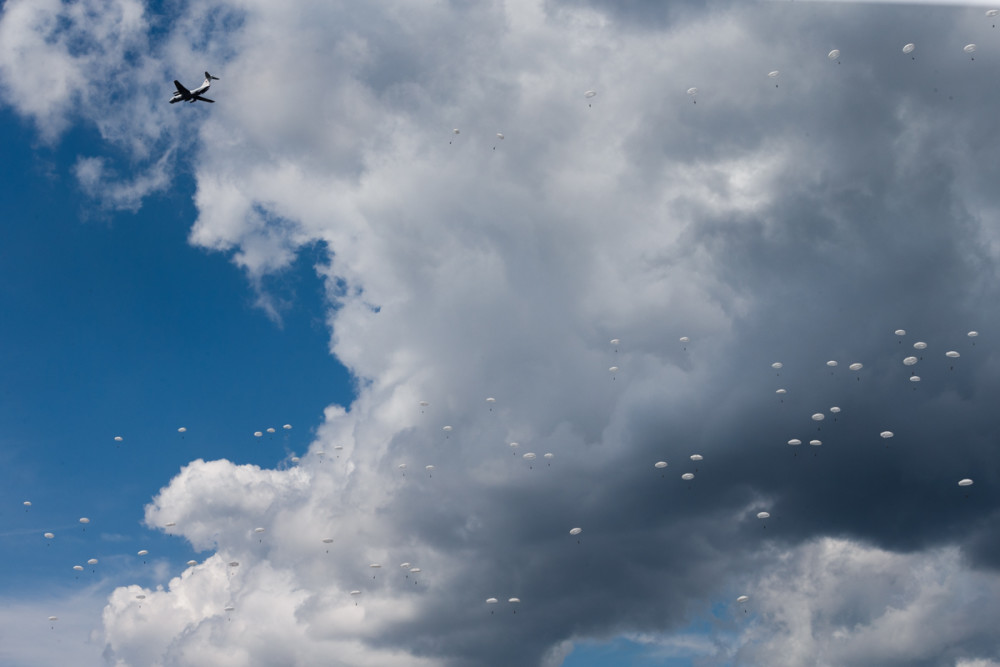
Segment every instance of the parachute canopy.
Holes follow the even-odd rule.
[[[789,440],[788,441],[787,445],[796,446],[801,445],[801,440],[799,439],[794,438]]]
[[[909,356],[903,359],[903,365],[910,366],[915,365],[918,361],[917,357],[913,356]]]
[[[857,371],[863,368],[863,364],[859,362],[856,362],[849,365],[849,369],[853,371]]]
[[[895,434],[891,431],[887,430],[880,432],[880,436],[884,439],[888,439],[893,437],[894,435]]]
[[[595,97],[598,93],[594,90],[588,90],[584,92],[584,97],[589,99]]]
[[[946,352],[945,355],[950,358],[958,358],[960,357],[960,353],[956,351],[952,350]]]
[[[758,512],[756,516],[757,516],[758,519],[766,519],[770,517],[769,513],[765,511],[761,511],[763,512]]]
[[[683,480],[687,480],[688,481],[693,479],[695,474],[691,473],[685,473],[681,476]]]
[[[967,478],[960,480],[958,483],[959,486],[970,486],[973,484],[973,480],[968,478]]]
[[[811,417],[812,420],[817,421],[822,421],[825,419],[825,415],[822,413],[814,413]]]
[[[915,49],[915,44],[913,43],[906,43],[902,48],[902,52],[906,54],[912,53]]]
[[[694,454],[690,456],[690,460],[695,461],[701,461],[703,460],[703,456],[699,454]]]
[[[581,533],[582,533],[582,528],[578,527],[574,527],[568,532],[572,535],[577,535]]]
[[[913,344],[914,349],[921,350],[923,350],[927,348],[927,343],[922,341],[917,342]]]
[[[840,51],[837,49],[832,49],[828,54],[828,58],[832,60],[836,60],[840,55]]]
[[[655,469],[656,468],[660,468],[660,469],[664,468],[668,466],[668,463],[664,461],[659,461],[654,464]]]

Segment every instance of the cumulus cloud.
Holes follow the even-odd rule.
[[[742,645],[732,658],[750,664],[799,665],[803,664],[832,665],[850,664],[921,665],[989,664],[1000,648],[995,632],[999,579],[995,572],[969,570],[957,549],[947,548],[912,554],[896,554],[845,540],[826,538],[794,550],[776,554],[776,564],[768,574],[753,583],[753,620],[741,635]]]
[[[194,460],[148,505],[146,522],[218,553],[156,590],[122,587],[103,614],[109,659],[126,664],[308,664],[336,655],[346,664],[557,664],[580,638],[642,637],[706,659],[799,664],[818,654],[834,665],[996,660],[987,629],[998,610],[976,592],[996,587],[995,421],[988,407],[997,396],[994,301],[997,121],[988,50],[971,62],[960,46],[990,34],[981,13],[843,5],[718,5],[661,12],[658,4],[524,2],[418,5],[209,3],[185,9],[155,46],[155,56],[200,72],[195,53],[226,65],[211,109],[139,108],[130,124],[152,138],[162,113],[206,113],[196,132],[194,245],[227,252],[257,285],[289,266],[303,246],[323,248],[331,352],[358,378],[357,400],[348,408],[332,406],[300,466],[279,470]],[[701,639],[670,636],[750,581],[755,615],[728,609],[718,656]],[[78,161],[80,184],[98,193],[112,169],[101,156]],[[53,135],[65,124],[67,91],[31,113]],[[169,176],[151,176],[111,194],[130,209]],[[929,342],[916,384],[901,361],[918,338]],[[13,4],[3,25],[34,26]],[[918,59],[900,53],[904,41],[919,41]],[[66,67],[81,66],[67,49],[55,51]],[[933,618],[948,618],[933,632],[916,632]]]

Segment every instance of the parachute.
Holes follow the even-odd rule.
[[[72,569],[76,571],[83,571],[84,569],[84,567],[80,565],[74,565]]]
[[[680,477],[684,480],[689,481],[693,479],[695,474],[691,473],[685,473]]]
[[[756,516],[757,516],[758,519],[766,519],[770,517],[769,513],[765,511],[761,511],[763,512],[758,512]]]
[[[525,460],[533,460],[536,458],[536,454],[531,452],[526,453],[522,455]]]
[[[697,462],[703,460],[703,456],[699,454],[694,454],[690,456],[690,460]]]
[[[137,552],[138,557],[139,556],[144,556],[148,555],[149,551],[144,549]]]
[[[263,433],[260,431],[256,431],[253,433],[254,437],[262,437]]]
[[[740,595],[736,600],[737,603],[741,603],[741,604],[746,602],[749,600],[749,596],[745,595]]]
[[[837,406],[833,406],[828,410],[832,413],[837,414],[841,412],[841,408]]]
[[[42,535],[47,539],[52,539],[56,536],[54,534],[50,532],[47,532]]]
[[[325,538],[323,538],[322,541],[323,543],[328,544],[332,543],[334,541],[333,538],[329,537]]]
[[[968,478],[967,478],[960,480],[958,483],[959,486],[970,486],[973,484],[973,480]]]
[[[898,329],[893,333],[898,336],[905,336],[907,332],[903,329]]]
[[[911,43],[906,43],[902,48],[902,52],[906,54],[908,54],[912,53],[915,49],[915,44]]]
[[[853,371],[857,371],[863,368],[863,364],[859,362],[856,362],[849,365],[849,369]]]
[[[956,351],[953,350],[945,352],[945,356],[946,356],[950,358],[958,358],[960,357],[960,353]]]
[[[90,519],[86,517],[81,517],[78,522],[85,525],[90,523]]]
[[[830,360],[825,363],[829,367],[836,367],[838,364],[838,362],[834,360]]]
[[[292,425],[290,424],[284,424],[282,428],[285,430],[290,430],[292,429]]]
[[[778,388],[775,393],[778,394],[783,395],[787,393],[787,390],[783,388]]]
[[[921,350],[923,350],[927,348],[927,343],[925,342],[920,341],[913,344],[914,349]]]
[[[598,93],[594,90],[588,90],[584,92],[584,97],[588,99],[595,97]]]
[[[573,527],[569,532],[570,535],[578,535],[582,532],[582,528],[577,527]]]
[[[176,430],[180,433],[185,433],[187,429],[185,428],[187,427],[180,427]]]
[[[193,566],[197,565],[197,561],[195,560],[190,560],[185,563],[189,566]]]
[[[123,437],[121,436],[115,436],[114,439],[117,442],[119,442],[123,441]]]
[[[814,413],[811,417],[812,420],[817,421],[822,421],[825,419],[825,415],[822,413]]]
[[[771,367],[775,369],[781,369],[784,365],[780,362],[775,362],[771,364]]]
[[[880,436],[884,439],[888,439],[893,437],[894,435],[895,434],[891,431],[888,430],[880,432]]]
[[[911,366],[916,364],[918,360],[916,356],[909,356],[903,359],[903,364],[907,366]]]
[[[654,464],[655,469],[656,467],[660,469],[664,468],[668,466],[668,463],[664,461],[659,461]]]
[[[498,599],[494,597],[491,597],[486,599],[486,604],[494,604],[498,603]]]
[[[821,446],[822,444],[821,440],[817,439],[812,439],[814,440],[810,440],[809,445],[814,446]]]
[[[95,565],[99,563],[98,559],[94,558],[90,558],[92,559],[88,559],[87,563],[90,565]]]
[[[796,446],[801,445],[801,440],[799,439],[794,438],[789,440],[788,441],[787,445]]]
[[[832,49],[827,55],[827,57],[831,60],[837,60],[840,56],[840,51],[837,49]]]

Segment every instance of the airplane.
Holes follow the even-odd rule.
[[[219,78],[211,75],[206,71],[203,83],[197,88],[193,90],[189,90],[182,85],[179,81],[175,80],[174,83],[177,89],[173,96],[169,101],[172,104],[176,102],[188,102],[193,103],[198,100],[214,104],[214,100],[203,97],[202,93],[207,92],[211,84],[211,80],[219,80]]]

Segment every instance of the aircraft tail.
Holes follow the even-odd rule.
[[[219,78],[211,75],[210,73],[206,71],[205,76],[206,80],[219,80]]]

